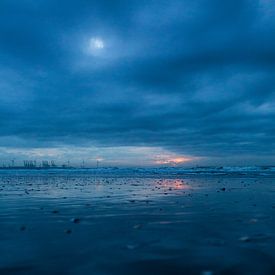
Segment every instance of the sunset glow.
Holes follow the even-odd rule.
[[[186,157],[173,157],[169,158],[163,157],[164,158],[157,159],[155,162],[156,164],[161,165],[171,165],[173,166],[185,163],[190,161],[194,159]]]

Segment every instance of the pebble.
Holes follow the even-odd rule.
[[[240,238],[239,237],[239,241],[246,242],[261,242],[271,239],[271,237],[265,234],[254,234],[256,235],[248,236],[244,236]]]
[[[254,219],[250,219],[249,222],[251,224],[257,223],[258,221],[258,219],[252,218]]]
[[[136,249],[138,246],[139,245],[129,244],[126,246],[127,249],[132,250]]]
[[[80,219],[78,218],[72,218],[71,221],[72,222],[76,224],[79,224],[80,223]]]
[[[252,239],[248,236],[244,236],[240,238],[239,237],[239,241],[244,242],[250,242],[251,240]]]
[[[142,225],[140,224],[136,224],[138,225],[134,225],[133,228],[136,229],[141,229],[142,227]]]
[[[20,227],[20,231],[25,231],[26,229],[26,225],[25,227],[24,225]]]

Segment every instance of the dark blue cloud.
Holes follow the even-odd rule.
[[[275,4],[266,0],[254,1],[242,0],[220,1],[216,0],[154,1],[84,1],[2,0],[0,6],[0,135],[6,146],[40,147],[79,144],[86,146],[139,146],[160,147],[182,154],[201,156],[234,158],[239,153],[246,160],[248,155],[256,163],[275,151],[275,90]],[[100,53],[89,52],[89,38],[101,38],[106,46]]]

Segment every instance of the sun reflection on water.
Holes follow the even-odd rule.
[[[185,182],[184,180],[178,179],[160,179],[155,183],[163,188],[165,188],[173,190],[186,190],[191,189],[190,185]]]

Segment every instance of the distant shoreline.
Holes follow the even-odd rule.
[[[17,166],[19,167],[14,166],[16,167],[0,167],[0,170],[47,170],[64,169],[86,169],[88,168],[84,168],[68,167],[63,167],[59,166],[55,167],[29,167]]]

